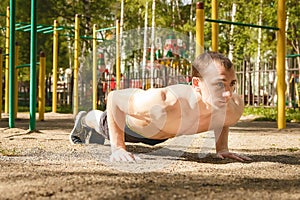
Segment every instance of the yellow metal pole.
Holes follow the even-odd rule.
[[[97,109],[97,34],[96,30],[97,26],[95,23],[93,26],[93,108],[94,110]]]
[[[285,104],[285,92],[286,88],[285,77],[285,66],[286,44],[285,42],[286,38],[285,34],[286,16],[286,11],[285,0],[278,0],[278,5],[277,18],[279,31],[278,29],[277,34],[277,73],[278,79],[277,83],[278,105],[278,117],[277,121],[278,129],[281,129],[286,128]]]
[[[120,25],[119,20],[116,20],[116,89],[119,90],[120,88],[120,80],[121,78],[120,73],[121,75],[120,70],[121,72],[120,67]]]
[[[2,95],[2,80],[0,82],[0,120],[2,117],[2,98],[3,100]],[[2,50],[0,47],[0,77],[2,78],[2,74],[3,60]]]
[[[218,27],[219,29],[218,23],[214,22],[212,22],[212,51],[213,51],[217,52],[218,50]],[[218,1],[216,0],[212,0],[212,18],[213,20],[217,20],[218,18]]]
[[[40,121],[44,121],[45,105],[45,80],[46,62],[46,58],[44,52],[40,52],[40,59],[39,76],[39,85],[38,90],[39,88],[38,95],[38,101],[39,119]]]
[[[57,28],[58,24],[57,20],[54,20],[54,24],[53,39],[53,74],[52,91],[52,112],[56,113],[57,111],[57,77],[58,59],[58,33]]]
[[[196,7],[196,57],[198,56],[204,52],[204,2],[197,2]]]
[[[8,113],[9,111],[9,55],[10,33],[10,9],[11,8],[7,7],[6,20],[6,42],[5,51],[6,55],[5,60],[5,102],[4,113]]]
[[[76,14],[75,19],[75,36],[74,53],[74,78],[73,95],[73,115],[75,116],[78,112],[78,77],[79,59],[79,23],[79,16],[80,15]]]
[[[15,95],[14,93],[15,99],[14,104],[15,118],[17,118],[18,106],[18,69],[16,68],[19,64],[18,59],[19,61],[19,45],[17,42],[15,48],[15,82],[14,87],[15,85],[14,89]]]

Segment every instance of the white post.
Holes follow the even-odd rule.
[[[152,9],[152,22],[151,39],[151,52],[150,57],[151,55],[150,59],[151,65],[151,73],[150,78],[151,76],[151,82],[150,80],[151,86],[149,87],[153,88],[154,82],[154,53],[155,43],[154,45],[155,41],[155,0],[153,0]]]
[[[145,73],[146,63],[147,47],[147,29],[148,19],[147,21],[148,17],[148,2],[146,2],[145,14],[144,31],[144,41],[143,52],[142,69],[142,84],[144,89],[146,88]]]

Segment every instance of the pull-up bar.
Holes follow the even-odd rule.
[[[239,22],[234,22],[222,20],[206,19],[205,20],[205,21],[212,22],[220,23],[225,24],[229,24],[233,25],[242,26],[256,28],[268,29],[273,30],[279,30],[279,28],[277,27],[267,26],[252,24],[243,23]]]
[[[285,56],[287,57],[285,58],[291,58],[300,57],[300,54],[290,54]]]
[[[269,29],[278,31],[277,32],[277,75],[278,79],[277,84],[278,104],[277,111],[277,121],[278,129],[286,128],[285,103],[285,69],[286,47],[285,25],[286,21],[286,0],[278,0],[277,15],[277,23],[278,27],[265,26],[250,24],[246,24],[238,22],[232,22],[220,20],[217,19],[217,0],[213,0],[212,5],[214,13],[212,15],[214,19],[206,19],[206,21],[214,22],[212,24],[222,23],[229,24],[259,28]],[[202,41],[204,37],[202,29],[204,18],[204,14],[203,16],[204,8],[204,2],[198,2],[196,8],[196,37],[197,44],[196,51],[204,46],[203,41]],[[212,34],[212,43],[216,43],[216,39],[219,33],[215,32],[215,34]],[[214,51],[218,51],[218,47],[216,44],[213,48]],[[197,13],[201,13],[201,15],[197,15]],[[202,34],[197,34],[199,31]],[[199,40],[197,36],[198,36],[199,35]]]

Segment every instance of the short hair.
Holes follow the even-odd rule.
[[[232,68],[233,65],[229,58],[228,58],[222,54],[217,52],[205,52],[207,53],[200,54],[194,61],[192,65],[192,76],[202,78],[202,74],[206,71],[210,64],[214,61],[221,64],[224,68],[228,70]]]

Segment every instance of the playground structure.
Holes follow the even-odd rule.
[[[150,70],[147,78],[141,79],[140,73],[132,72],[128,71],[121,75],[120,62],[120,44],[119,23],[117,20],[116,25],[116,61],[115,65],[116,77],[113,77],[114,73],[107,73],[104,76],[108,91],[112,89],[120,89],[128,87],[139,87],[145,89],[152,87],[159,87],[181,82],[188,82],[190,63],[181,66],[181,62],[174,62],[177,60],[170,56],[167,60],[158,56],[156,62],[159,66],[159,70],[155,70],[155,65],[153,61],[154,57],[154,48],[150,48]],[[278,129],[285,128],[285,105],[286,101],[285,96],[285,40],[284,26],[285,20],[285,0],[280,0],[278,3],[278,27],[252,26],[258,28],[271,28],[278,31],[277,62],[277,73],[278,79],[277,83],[278,99]],[[198,2],[196,12],[196,43],[195,51],[197,56],[204,51],[204,21],[211,21],[213,25],[212,40],[212,50],[217,51],[218,47],[217,36],[217,23],[225,23],[217,19],[217,3],[213,0],[213,19],[209,20],[204,19],[204,4]],[[74,76],[73,101],[73,113],[77,114],[79,105],[78,98],[78,52],[79,37],[78,15],[75,18],[75,45],[74,68],[73,74]],[[35,130],[35,98],[31,98],[37,95],[34,90],[35,83],[36,63],[35,56],[31,56],[31,65],[30,100],[30,130]],[[92,86],[93,92],[93,109],[97,104],[97,97],[98,87],[97,75],[96,55],[96,50],[93,50],[93,82]],[[14,43],[15,15],[13,8],[10,11],[10,26],[9,55],[15,55]],[[36,39],[37,26],[35,20],[35,1],[32,0],[32,18],[30,26],[32,42],[31,47],[32,51],[31,54],[35,54],[34,48],[36,48],[34,44]],[[52,104],[56,106],[57,93],[55,84],[57,83],[57,65],[54,64],[57,59],[57,54],[53,53],[53,96]],[[9,79],[10,91],[15,87],[14,82],[15,78],[14,76],[15,72],[13,68],[10,68]],[[14,119],[15,107],[10,106],[9,112],[10,116],[10,127],[14,127]],[[171,77],[177,76],[179,80],[172,82],[168,82],[171,73]],[[10,56],[9,63],[10,66],[15,66],[15,60]],[[10,92],[9,98],[12,105],[14,102],[14,95]],[[14,1],[11,1],[10,7],[14,8]],[[54,23],[54,38],[57,30]],[[93,41],[97,39],[93,33]],[[57,45],[55,39],[52,45]],[[146,82],[150,79],[150,85]],[[143,76],[148,73],[142,73]],[[56,53],[57,49],[53,48]],[[53,109],[54,113],[57,110]],[[165,73],[160,73],[162,71]]]

